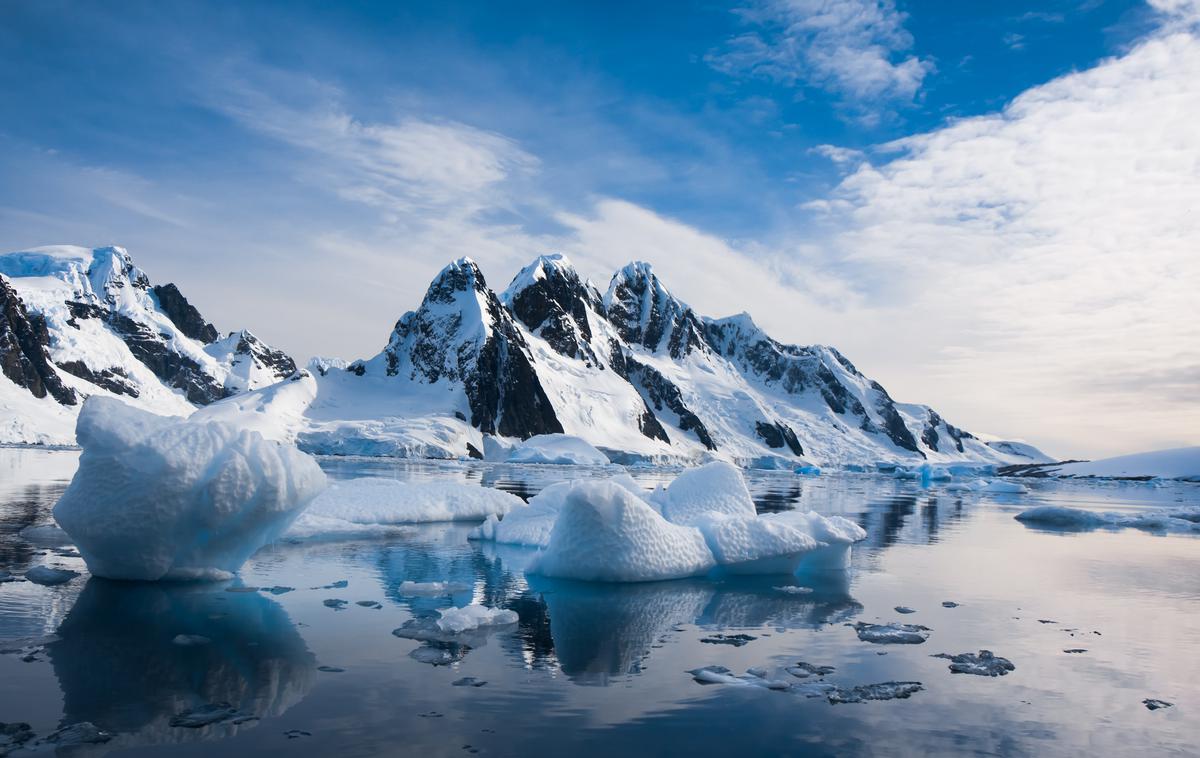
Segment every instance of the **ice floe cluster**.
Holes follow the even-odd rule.
[[[530,570],[547,576],[592,581],[635,582],[700,576],[717,569],[730,573],[792,573],[801,568],[845,568],[851,544],[866,537],[862,528],[844,518],[792,512],[758,516],[741,473],[729,463],[717,462],[683,472],[669,487],[646,493],[626,475],[607,479],[558,483],[540,492],[526,507],[514,509],[502,519],[491,517],[472,534],[474,539],[542,548]]]
[[[211,578],[234,573],[256,550],[279,537],[327,483],[316,461],[292,446],[268,440],[233,423],[158,416],[109,398],[93,397],[83,405],[75,431],[82,452],[77,473],[53,511],[56,521],[69,534],[93,574],[113,579],[142,580]]]

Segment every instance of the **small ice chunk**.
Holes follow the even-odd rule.
[[[209,638],[201,635],[191,634],[178,634],[172,639],[172,643],[178,646],[185,647],[191,647],[207,645],[212,641]]]
[[[340,667],[328,665],[321,665],[317,667],[317,670],[326,673],[341,673],[345,672],[345,669]]]
[[[788,690],[793,686],[788,682],[766,679],[763,671],[759,669],[750,669],[743,675],[733,675],[729,669],[723,666],[714,665],[688,671],[696,682],[703,684],[722,684],[744,686],[754,686],[774,690]]]
[[[579,465],[608,465],[610,460],[603,453],[580,437],[564,434],[546,434],[534,436],[515,445],[506,457],[508,463]]]
[[[25,540],[41,547],[60,547],[69,546],[73,544],[68,534],[60,526],[53,524],[43,524],[25,527],[18,532],[18,536]]]
[[[26,571],[24,576],[28,581],[45,586],[52,586],[64,584],[79,576],[79,572],[43,566],[36,566]]]
[[[337,610],[343,610],[349,603],[343,599],[327,599],[322,602],[324,606]]]
[[[398,590],[401,595],[412,596],[439,596],[453,594],[467,591],[471,589],[470,585],[455,582],[445,581],[422,582],[404,581],[399,585]]]
[[[84,721],[68,725],[59,729],[40,741],[42,743],[50,743],[62,748],[78,745],[107,743],[114,735],[99,728],[89,721]]]
[[[959,603],[952,601],[944,601],[941,603],[942,607],[950,609],[954,608],[959,607]]]
[[[536,572],[547,576],[595,581],[635,582],[680,578],[705,574],[716,562],[700,530],[670,523],[642,500],[618,484],[608,481],[575,482],[568,491],[546,548],[539,556],[533,567]]]
[[[898,613],[905,614],[911,614],[916,612],[915,609],[905,606],[897,606],[893,609]]]
[[[502,515],[525,504],[518,497],[494,488],[445,481],[412,483],[380,478],[360,478],[335,483],[313,501],[305,516],[336,519],[354,524],[399,524],[481,520],[491,515]]]
[[[0,584],[11,582],[15,582],[20,581],[20,578],[16,577],[10,572],[6,570],[0,570]]]
[[[292,587],[276,585],[271,587],[264,587],[260,588],[260,591],[275,595],[279,595],[288,593],[294,591],[295,588]]]
[[[446,666],[461,661],[470,649],[464,645],[449,645],[429,641],[409,652],[409,657],[418,662],[436,666]],[[397,634],[397,636],[406,637],[406,635]]]
[[[1173,707],[1174,703],[1158,699],[1149,698],[1142,701],[1146,708],[1152,711],[1160,709]]]
[[[486,685],[488,681],[476,679],[475,677],[463,677],[452,682],[452,686],[461,687],[481,687]]]
[[[776,586],[772,588],[775,590],[786,594],[797,595],[804,595],[811,594],[815,591],[810,587],[801,586],[795,585],[788,585],[784,586]]]
[[[1039,506],[1025,510],[1014,518],[1030,526],[1069,531],[1085,531],[1097,529],[1112,529],[1133,528],[1151,532],[1174,533],[1200,532],[1200,509],[1177,508],[1144,510],[1137,512],[1096,512],[1060,506]]]
[[[159,416],[98,395],[85,401],[77,422],[76,437],[83,450],[74,479],[54,509],[54,517],[74,541],[93,575],[116,579],[141,580],[212,578],[216,572],[236,572],[256,550],[277,538],[327,482],[315,460],[294,447],[267,440],[232,423],[191,421]]]
[[[1081,648],[1072,648],[1068,649],[1064,649],[1063,653],[1072,654],[1080,654],[1088,652],[1087,649]]]
[[[992,677],[1003,676],[1016,669],[1013,663],[1006,658],[995,656],[990,650],[981,650],[977,653],[964,653],[956,655],[941,653],[931,657],[942,658],[952,661],[949,667],[950,672]]]
[[[372,600],[364,600],[362,601],[356,601],[356,605],[367,608],[374,609],[382,609],[383,606],[380,602]]]
[[[786,672],[798,678],[806,678],[810,676],[816,676],[821,677],[833,673],[836,667],[830,666],[820,666],[811,664],[803,661],[800,661],[795,664],[785,668]]]
[[[986,486],[983,491],[990,494],[1026,494],[1029,492],[1028,488],[1021,484],[1016,482],[997,480],[992,480]]]
[[[926,626],[895,623],[879,624],[874,624],[863,622],[852,624],[860,640],[877,644],[920,644],[925,642],[929,636],[930,629]]]
[[[503,626],[517,623],[519,619],[517,612],[508,609],[492,608],[480,605],[470,605],[459,608],[452,608],[442,611],[436,622],[438,628],[444,632],[452,634],[458,634],[490,626]]]
[[[758,638],[747,634],[714,634],[707,637],[704,637],[699,640],[702,643],[728,645],[739,647],[743,646]]]
[[[829,694],[828,699],[831,704],[858,703],[877,700],[905,699],[924,689],[920,682],[906,681],[889,681],[885,682],[857,686],[847,689],[839,688]]]

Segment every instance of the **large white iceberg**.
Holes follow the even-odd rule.
[[[532,437],[513,447],[506,458],[509,463],[528,463],[574,465],[606,465],[610,461],[603,453],[580,437],[564,434],[547,434]]]
[[[702,575],[715,566],[715,560],[701,533],[697,529],[671,524],[645,502],[617,483],[602,481],[576,482],[567,493],[547,546],[535,564],[535,572],[554,577],[595,581],[631,582],[660,580]]]
[[[260,434],[230,423],[157,416],[109,398],[93,397],[84,402],[75,433],[82,450],[77,473],[54,509],[55,519],[72,538],[93,575],[115,579],[142,580],[213,578],[232,574],[258,549],[279,537],[327,483],[316,461],[292,446],[264,439]]]
[[[501,520],[491,516],[471,537],[477,539],[542,548],[530,567],[533,572],[553,577],[597,581],[649,581],[697,576],[716,569],[729,574],[785,574],[799,570],[842,569],[848,564],[850,544],[866,537],[861,527],[843,518],[795,512],[758,516],[741,474],[729,464],[718,462],[685,472],[668,488],[646,493],[627,476],[606,480],[563,482],[547,488],[522,508],[516,508]]]

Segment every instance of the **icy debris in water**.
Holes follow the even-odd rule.
[[[990,494],[1025,494],[1029,492],[1028,488],[1021,484],[1014,482],[994,480],[987,484],[983,491]]]
[[[21,581],[21,579],[11,574],[11,572],[4,570],[0,570],[0,584],[11,582],[16,582]]]
[[[924,626],[895,623],[879,624],[874,624],[863,622],[858,622],[852,625],[861,641],[879,644],[920,644],[925,642],[929,636],[930,629]]]
[[[345,672],[345,669],[340,667],[328,665],[319,665],[316,670],[327,673],[341,673]]]
[[[905,614],[911,614],[916,612],[915,609],[905,606],[897,606],[893,609],[898,613]]]
[[[43,524],[24,527],[18,533],[19,537],[41,547],[66,547],[74,545],[69,536],[62,528],[55,524]]]
[[[79,576],[79,572],[62,569],[58,569],[45,566],[37,566],[26,571],[25,578],[29,581],[40,585],[49,586],[53,586],[66,583]]]
[[[1015,519],[1030,526],[1067,531],[1087,531],[1099,529],[1113,529],[1132,528],[1150,532],[1200,533],[1200,509],[1147,509],[1137,513],[1119,512],[1096,512],[1069,507],[1044,505],[1028,509],[1016,515]]]
[[[718,633],[700,639],[700,643],[728,645],[739,647],[743,646],[758,638],[747,634],[722,634]]]
[[[980,650],[977,654],[969,653],[954,655],[944,653],[931,656],[952,661],[949,667],[950,672],[992,677],[1003,676],[1016,669],[1013,663],[1006,658],[995,656],[990,650]]]
[[[264,587],[260,588],[260,591],[275,595],[279,595],[294,591],[295,588],[286,586],[281,586],[278,585],[270,587]]]
[[[61,748],[77,745],[105,743],[112,739],[113,735],[100,729],[91,722],[84,721],[71,724],[56,731],[39,741],[39,743],[47,743],[56,745]]]
[[[502,515],[525,504],[519,497],[494,488],[450,481],[410,482],[381,478],[359,478],[334,483],[315,499],[299,521],[298,531],[305,535],[319,531],[320,526],[330,520],[331,525],[341,521],[343,529],[353,525],[380,525],[482,520],[490,515]],[[316,529],[305,528],[305,520],[317,518]]]
[[[207,579],[231,575],[259,548],[277,539],[326,484],[326,477],[314,459],[292,446],[270,441],[236,423],[188,420],[154,415],[114,399],[92,396],[84,404],[77,421],[76,438],[83,450],[75,477],[52,511],[55,519],[74,541],[93,575],[122,580]]]
[[[254,586],[231,586],[225,588],[225,591],[231,593],[251,593],[260,591],[261,588]]]
[[[813,589],[809,587],[791,585],[789,586],[777,586],[772,588],[775,590],[786,594],[799,595],[804,595],[813,593]]]
[[[362,601],[356,601],[356,605],[367,608],[374,609],[382,609],[382,605],[380,602],[372,600],[364,600]]]
[[[829,683],[822,681],[813,681],[809,682],[797,683],[792,685],[791,691],[806,698],[827,698],[833,693],[837,691],[837,687]]]
[[[9,752],[20,748],[35,737],[30,725],[23,722],[0,722],[0,756],[7,756]]]
[[[806,678],[810,676],[815,676],[822,677],[832,673],[836,670],[834,666],[820,666],[811,664],[803,661],[800,661],[795,664],[785,668],[786,672],[798,678]]]
[[[954,608],[959,607],[959,603],[952,601],[944,601],[940,604],[945,608]]]
[[[201,635],[189,634],[178,634],[172,640],[172,644],[183,647],[192,647],[206,645],[212,641],[209,638]]]
[[[1146,708],[1152,711],[1160,709],[1173,707],[1173,703],[1158,699],[1147,698],[1142,701]]]
[[[452,594],[466,591],[470,589],[469,585],[461,583],[445,581],[422,582],[404,581],[399,585],[398,590],[402,595],[423,595],[434,596]]]
[[[517,623],[519,619],[517,612],[508,609],[492,608],[480,605],[469,605],[464,607],[443,610],[436,622],[437,627],[444,632],[457,634],[478,629],[482,627],[511,625]]]
[[[890,681],[879,683],[857,686],[847,689],[839,688],[829,693],[828,699],[831,704],[854,703],[861,703],[866,701],[877,700],[905,699],[924,689],[920,682],[904,681]]]
[[[474,677],[464,677],[452,682],[452,686],[461,687],[467,686],[474,687],[481,687],[486,685],[488,681],[479,680]]]
[[[185,728],[201,728],[212,724],[229,720],[239,715],[237,709],[227,702],[207,704],[181,712],[170,719],[170,726]]]
[[[1054,620],[1044,619],[1038,619],[1038,623],[1046,625],[1051,624],[1057,624],[1058,622]]]
[[[766,673],[759,669],[753,669],[742,675],[733,675],[730,669],[723,666],[708,666],[688,671],[696,682],[703,684],[727,684],[747,686],[755,686],[773,690],[787,690],[791,688],[791,683],[778,680],[770,680],[758,674]]]
[[[419,662],[435,666],[445,666],[461,661],[471,649],[467,646],[433,642],[431,641],[414,649],[409,653],[409,657]],[[403,633],[396,636],[407,637]]]
[[[1081,648],[1073,648],[1069,649],[1064,649],[1063,653],[1072,654],[1080,654],[1088,652],[1087,649]]]
[[[327,599],[323,601],[323,605],[327,607],[332,608],[335,610],[341,610],[347,606],[348,602],[342,599]]]
[[[287,739],[294,739],[311,737],[313,733],[303,730],[293,729],[282,732]]]
[[[348,580],[339,580],[326,585],[309,588],[312,589],[340,589],[348,587]]]

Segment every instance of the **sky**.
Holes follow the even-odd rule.
[[[155,282],[173,281],[222,331],[245,327],[295,356],[367,357],[381,350],[397,317],[418,304],[430,280],[452,258],[471,256],[497,291],[539,253],[564,252],[601,287],[629,260],[649,260],[669,289],[704,315],[746,312],[782,342],[833,344],[900,401],[926,403],[966,430],[1031,441],[1055,457],[1093,457],[1200,443],[1200,0],[1063,0],[948,3],[943,0],[766,0],[677,2],[144,2],[74,3],[10,0],[0,8],[0,251],[51,244],[124,245]]]

